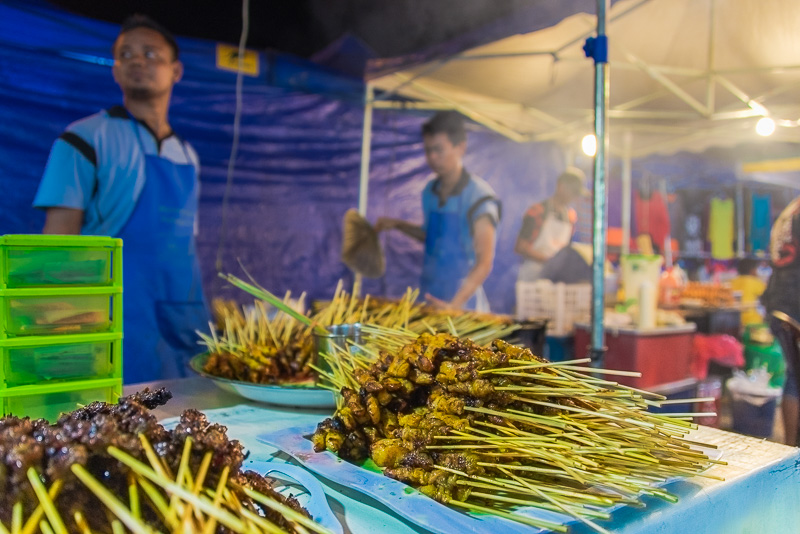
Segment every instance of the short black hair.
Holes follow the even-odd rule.
[[[442,111],[437,113],[422,125],[422,136],[435,135],[439,133],[445,133],[454,146],[466,141],[466,131],[463,117],[458,113],[454,111]]]
[[[134,14],[123,21],[120,30],[119,35],[123,34],[138,28],[147,28],[157,32],[163,37],[173,52],[173,62],[179,59],[179,48],[176,40],[172,33],[159,23],[147,16],[142,14]],[[115,55],[116,39],[112,49],[112,55]]]
[[[760,260],[755,259],[751,258],[742,258],[737,261],[737,271],[739,275],[747,275],[751,274],[753,270],[759,266]]]

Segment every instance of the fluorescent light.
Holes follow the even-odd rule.
[[[582,138],[581,145],[583,151],[586,155],[591,157],[595,156],[597,148],[597,144],[595,136],[592,134],[588,134]]]
[[[769,136],[773,134],[776,126],[774,120],[768,117],[763,117],[756,123],[756,134],[763,136]]]

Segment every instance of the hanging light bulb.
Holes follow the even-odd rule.
[[[582,138],[581,144],[582,150],[586,155],[591,157],[595,156],[597,148],[597,142],[594,134],[588,134]]]
[[[775,130],[776,126],[774,120],[768,117],[763,117],[756,123],[756,134],[763,136],[769,136],[773,134]]]

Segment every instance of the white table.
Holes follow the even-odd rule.
[[[614,513],[611,521],[600,523],[609,530],[626,534],[777,533],[800,532],[800,449],[706,427],[702,427],[693,434],[692,439],[717,446],[724,452],[722,457],[729,465],[712,467],[707,473],[726,479],[722,481],[698,477],[673,483],[667,488],[680,497],[680,503],[672,504],[655,499],[646,499],[647,507],[642,509],[625,507]],[[330,415],[330,410],[301,410],[252,403],[220,390],[209,380],[200,377],[126,387],[126,395],[144,386],[156,387],[165,386],[173,392],[175,398],[166,406],[154,411],[161,419],[177,416],[186,408],[195,408],[206,412],[210,420],[228,426],[229,438],[240,440],[250,452],[249,461],[287,461],[286,457],[273,448],[256,440],[256,435],[295,426],[316,423]],[[426,532],[392,512],[382,505],[355,491],[322,480],[330,504],[347,532],[368,534]],[[570,527],[572,533],[592,532],[579,524]],[[476,532],[481,532],[480,523],[476,521]]]

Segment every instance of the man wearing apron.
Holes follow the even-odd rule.
[[[496,228],[501,216],[500,202],[491,187],[482,179],[467,172],[462,161],[466,147],[466,133],[461,116],[454,112],[440,112],[423,125],[422,131],[427,163],[437,176],[428,183],[422,194],[423,224],[419,226],[398,219],[380,218],[376,224],[376,230],[396,229],[424,243],[425,250],[421,282],[421,292],[428,303],[441,308],[461,309],[466,308],[489,312],[489,304],[482,286],[492,269],[495,250]]]
[[[123,377],[126,384],[185,376],[187,361],[199,350],[194,330],[207,328],[208,315],[204,301],[195,247],[195,234],[199,189],[197,156],[191,146],[172,131],[168,121],[168,110],[173,86],[180,80],[184,69],[178,58],[178,46],[171,34],[157,23],[143,16],[134,16],[124,22],[112,49],[114,56],[113,76],[123,93],[123,106],[113,107],[71,124],[54,144],[34,202],[35,207],[46,209],[44,233],[65,234],[108,235],[123,238],[123,327]]]
[[[543,202],[532,205],[526,212],[521,229],[515,244],[515,252],[524,258],[518,276],[518,281],[532,282],[540,278],[544,263],[569,244],[572,238],[576,217],[575,211],[569,206],[583,193],[585,176],[580,169],[570,167],[558,177],[555,194]]]

